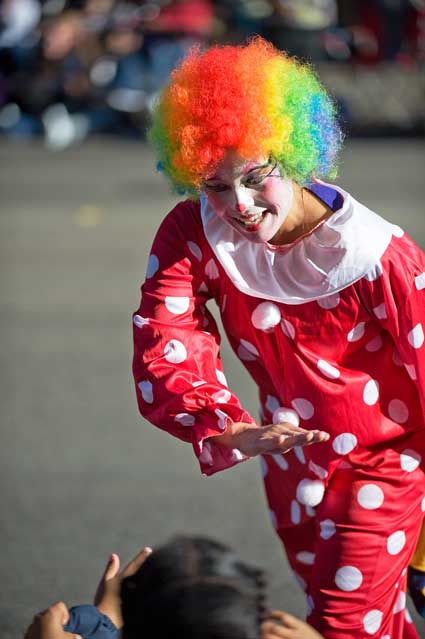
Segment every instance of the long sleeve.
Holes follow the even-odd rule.
[[[398,237],[394,237],[389,247],[374,271],[362,280],[360,288],[362,297],[371,314],[391,336],[395,345],[394,360],[399,366],[404,366],[408,375],[414,384],[419,398],[421,413],[425,414],[425,255],[406,234],[401,235],[401,229]],[[401,399],[394,406],[394,413],[400,415],[396,421],[403,420],[403,414],[406,410]]]
[[[203,473],[208,475],[234,465],[245,458],[240,452],[215,444],[212,438],[223,433],[230,422],[255,422],[242,407],[237,397],[228,390],[219,354],[220,338],[215,321],[205,305],[211,295],[211,289],[222,275],[204,238],[196,203],[185,202],[180,204],[165,218],[155,238],[149,260],[140,307],[133,317],[134,339],[133,370],[139,408],[142,415],[153,424],[179,438],[192,444]]]

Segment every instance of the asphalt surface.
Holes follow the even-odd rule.
[[[131,313],[137,306],[151,241],[159,222],[175,201],[162,177],[155,172],[155,161],[144,143],[95,140],[60,154],[49,153],[41,144],[0,144],[2,206],[0,217],[1,361],[0,408],[3,439],[0,451],[1,511],[1,601],[0,636],[5,639],[21,637],[34,612],[61,598],[70,605],[90,602],[98,579],[111,550],[128,560],[143,544],[158,545],[176,531],[212,535],[239,548],[242,556],[268,569],[272,604],[303,616],[304,600],[292,578],[269,520],[256,459],[208,479],[201,476],[190,448],[151,426],[138,416],[131,376]],[[402,226],[425,248],[424,182],[425,146],[420,140],[351,141],[344,153],[339,183],[371,208]],[[246,407],[257,415],[256,392],[227,346],[223,347],[226,375]],[[425,638],[425,622],[415,619]]]

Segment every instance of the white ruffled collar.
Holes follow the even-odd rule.
[[[216,256],[234,285],[242,292],[255,297],[294,305],[327,297],[338,292],[360,279],[376,266],[391,241],[394,226],[358,202],[340,187],[323,184],[339,192],[343,198],[343,206],[309,233],[291,244],[278,247],[251,242],[217,216],[205,197],[201,195],[201,217],[206,238]]]

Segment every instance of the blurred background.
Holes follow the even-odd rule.
[[[244,558],[267,568],[270,584],[270,604],[304,616],[306,603],[287,565],[268,517],[257,459],[208,479],[201,477],[191,449],[139,418],[131,375],[131,312],[137,308],[151,242],[161,220],[178,200],[155,169],[155,159],[144,138],[153,100],[173,67],[193,44],[241,41],[258,32],[283,49],[313,63],[323,81],[337,99],[347,139],[337,182],[363,203],[405,229],[425,249],[424,182],[424,111],[425,1],[391,0],[215,0],[161,0],[149,2],[3,0],[0,10],[0,304],[0,409],[2,440],[0,451],[0,575],[0,636],[4,639],[20,639],[34,612],[61,598],[70,605],[89,602],[108,555],[116,551],[127,561],[143,544],[158,545],[176,531],[211,535],[237,547]],[[222,353],[226,375],[245,407],[255,416],[258,410],[255,389],[223,338]],[[421,636],[425,638],[425,623],[411,610]]]
[[[425,0],[154,0],[138,1],[108,0],[3,0],[0,12],[0,131],[4,136],[21,139],[42,135],[49,149],[63,149],[94,133],[110,133],[133,137],[143,137],[152,102],[172,69],[191,46],[243,41],[252,34],[260,34],[291,54],[314,63],[324,83],[336,97],[345,127],[354,135],[415,135],[424,133]]]

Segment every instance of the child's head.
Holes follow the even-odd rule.
[[[204,178],[214,170],[230,148],[242,158],[249,160],[262,156],[274,158],[278,163],[282,174],[302,184],[310,182],[313,177],[324,178],[333,174],[342,136],[336,120],[334,104],[309,66],[289,57],[261,38],[257,37],[245,45],[213,46],[205,52],[195,48],[173,73],[154,111],[153,122],[149,136],[159,156],[159,165],[176,187],[192,194],[198,193]]]
[[[173,539],[150,555],[136,574],[123,580],[121,592],[124,627],[122,633],[123,639],[141,639],[146,636],[158,639],[259,639],[264,610],[264,581],[262,572],[242,562],[233,551],[221,544],[208,539],[182,536]]]

